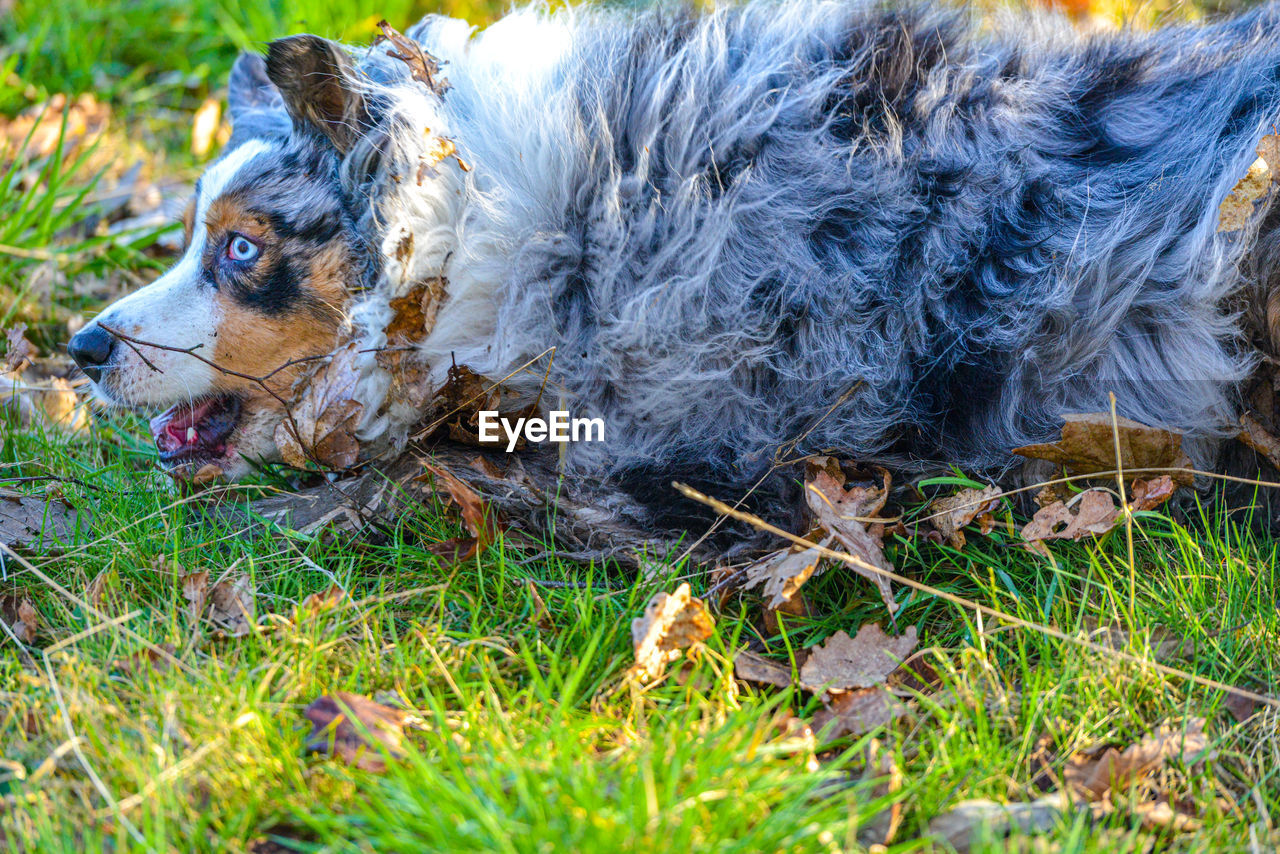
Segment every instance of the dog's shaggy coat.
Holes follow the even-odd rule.
[[[1121,414],[1184,432],[1197,463],[1212,465],[1219,439],[1234,429],[1237,386],[1252,365],[1231,297],[1267,283],[1245,276],[1266,206],[1243,232],[1218,234],[1218,205],[1254,159],[1258,139],[1280,124],[1280,11],[1270,6],[1215,25],[1084,35],[1052,16],[1018,16],[992,25],[963,10],[832,0],[789,0],[723,8],[705,15],[671,11],[529,10],[514,13],[478,35],[462,21],[430,18],[407,33],[442,60],[453,89],[438,97],[381,48],[353,52],[345,85],[360,109],[318,119],[286,82],[288,54],[273,48],[270,83],[246,60],[232,79],[233,145],[268,140],[254,171],[271,175],[335,139],[345,214],[371,251],[348,310],[364,344],[381,346],[391,299],[434,275],[448,279],[448,299],[421,353],[439,383],[455,361],[532,398],[542,384],[546,359],[510,376],[521,365],[554,347],[546,402],[606,422],[606,442],[573,445],[564,464],[572,474],[616,482],[662,506],[673,478],[740,488],[754,482],[775,460],[823,450],[866,461],[954,464],[971,471],[1006,471],[1012,448],[1053,436],[1063,413],[1105,411],[1114,392]],[[363,363],[364,440],[396,443],[422,413],[385,399],[392,380],[371,353]],[[424,158],[443,136],[452,139],[471,170]]]

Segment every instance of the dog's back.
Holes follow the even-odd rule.
[[[1054,20],[1016,18],[991,34],[962,12],[801,1],[724,9],[709,16],[581,12],[508,19],[505,39],[526,28],[532,44],[555,44],[524,78],[512,67],[508,93],[492,98],[485,89],[504,78],[495,50],[469,57],[428,23],[417,34],[451,60],[455,88],[444,100],[478,171],[450,281],[469,283],[466,264],[485,265],[497,312],[473,348],[452,339],[440,347],[495,377],[554,345],[552,383],[572,410],[605,418],[607,442],[573,448],[570,465],[664,494],[671,475],[742,486],[776,458],[829,449],[861,459],[941,461],[980,471],[1007,467],[1011,448],[1051,436],[1063,412],[1105,410],[1114,391],[1122,414],[1185,432],[1202,464],[1234,421],[1233,390],[1250,366],[1225,299],[1243,286],[1238,268],[1253,232],[1218,234],[1218,204],[1253,160],[1257,140],[1280,122],[1280,19],[1271,7],[1216,26],[1081,37]]]

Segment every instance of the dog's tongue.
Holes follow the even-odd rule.
[[[176,405],[152,420],[149,425],[155,443],[163,458],[199,450],[216,450],[234,429],[239,402],[232,398],[220,397],[202,400],[195,403],[185,403]]]

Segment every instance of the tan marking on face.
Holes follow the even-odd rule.
[[[307,280],[301,284],[309,299],[282,315],[269,317],[244,305],[220,291],[215,299],[218,316],[214,361],[223,367],[251,377],[263,378],[270,389],[288,400],[297,377],[315,367],[310,360],[279,370],[290,362],[329,354],[337,345],[338,334],[343,325],[348,294],[347,285],[355,273],[353,261],[344,246],[332,246],[321,251],[312,262]],[[218,380],[219,391],[236,391],[251,397],[263,398],[262,405],[279,409],[279,403],[263,390],[261,382],[224,374]],[[285,247],[269,247],[263,259],[289,249]]]
[[[265,238],[271,233],[264,219],[249,212],[241,199],[234,195],[225,195],[215,200],[210,204],[205,216],[205,224],[211,236],[221,236],[233,231],[257,238]]]

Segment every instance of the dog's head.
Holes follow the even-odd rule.
[[[342,47],[311,35],[272,42],[266,59],[246,54],[237,63],[230,79],[230,110],[235,130],[224,154],[201,176],[185,217],[186,245],[181,259],[158,280],[110,306],[72,338],[68,350],[92,382],[96,395],[108,404],[165,408],[150,424],[163,463],[177,474],[193,474],[211,463],[232,479],[247,473],[255,462],[279,459],[273,435],[297,377],[314,366],[308,359],[331,353],[345,324],[348,302],[371,276],[370,236],[358,233],[358,204],[341,182],[342,163],[371,124],[370,108]]]

